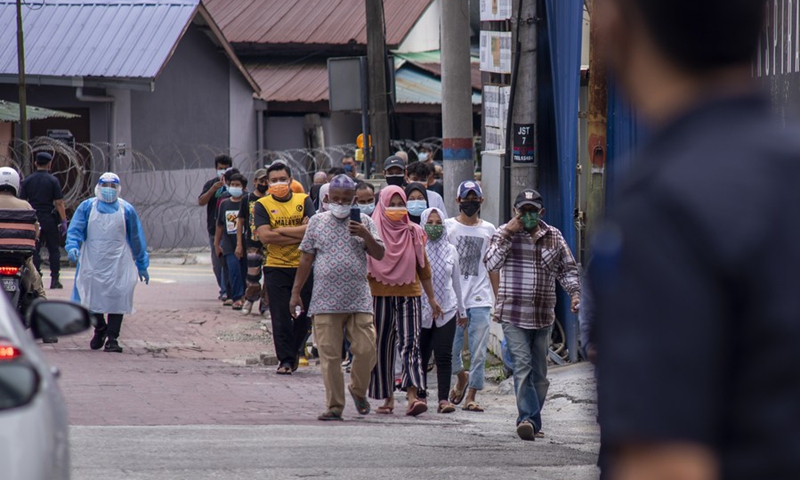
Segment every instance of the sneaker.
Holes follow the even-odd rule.
[[[123,352],[123,348],[119,345],[117,340],[113,339],[109,339],[106,343],[104,350],[106,352],[121,353]]]
[[[107,333],[107,326],[105,326],[101,329],[95,328],[94,332],[94,336],[92,338],[90,342],[90,348],[93,350],[98,350],[103,347],[106,339]]]
[[[242,307],[242,312],[241,310],[242,315],[248,315],[250,314],[252,310],[253,302],[247,300],[246,299]]]
[[[516,430],[518,435],[522,440],[531,441],[535,441],[535,434],[533,425],[528,421],[523,421],[517,426]]]
[[[58,278],[52,278],[51,280],[50,289],[63,289],[63,285],[60,283]]]

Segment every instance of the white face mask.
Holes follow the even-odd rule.
[[[418,158],[420,162],[423,162],[427,160],[429,156],[430,155],[426,152],[421,152],[418,154]]]
[[[349,217],[351,208],[349,205],[345,205],[330,203],[328,205],[328,209],[332,214],[335,218],[344,219]]]

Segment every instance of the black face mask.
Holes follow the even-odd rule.
[[[269,187],[270,186],[266,185],[258,184],[256,187],[259,193],[263,194],[267,192]]]
[[[387,176],[385,179],[387,184],[390,185],[401,187],[403,186],[405,180],[404,176],[400,175],[396,176]]]
[[[469,217],[471,217],[479,211],[481,207],[481,203],[478,201],[462,201],[459,206],[460,210]]]

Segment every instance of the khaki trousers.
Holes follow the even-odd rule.
[[[344,313],[340,314],[318,314],[314,316],[314,333],[320,358],[321,367],[326,394],[327,409],[341,414],[345,405],[345,389],[342,368],[342,350],[345,332],[350,343],[350,350],[353,356],[350,387],[357,396],[366,398],[370,380],[370,374],[376,362],[376,337],[372,314],[364,313]]]

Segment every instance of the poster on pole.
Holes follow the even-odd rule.
[[[511,74],[511,50],[512,36],[511,32],[480,31],[480,65],[481,71],[494,73]]]
[[[513,124],[513,163],[535,163],[535,124]]]
[[[502,21],[510,19],[512,15],[512,0],[480,0],[480,21]]]
[[[510,96],[510,87],[506,86],[486,85],[484,87],[483,97],[485,125],[497,128],[504,128],[507,120],[508,105]]]
[[[500,150],[505,150],[505,138],[503,129],[494,127],[486,126],[485,131],[486,136],[483,147],[483,151]]]

